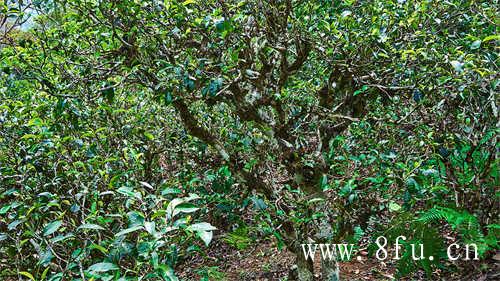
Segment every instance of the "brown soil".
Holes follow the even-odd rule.
[[[181,280],[199,280],[202,276],[200,272],[210,267],[216,274],[211,274],[209,280],[268,281],[286,280],[287,275],[294,262],[294,255],[285,249],[279,251],[274,242],[267,240],[257,242],[242,250],[238,250],[226,243],[221,239],[214,239],[213,243],[208,250],[206,256],[197,255],[187,259],[176,271]],[[341,280],[358,281],[370,281],[401,280],[410,281],[427,280],[424,272],[418,272],[408,278],[396,279],[396,269],[394,263],[384,263],[368,257],[366,252],[360,251],[361,260],[355,258],[349,262],[340,262]],[[451,281],[489,281],[500,280],[500,262],[493,257],[483,262],[470,263],[463,267],[455,273],[446,273],[436,271],[434,280]],[[319,259],[315,259],[315,271],[319,272]],[[322,280],[320,276],[316,275],[317,280]]]
[[[244,250],[240,251],[220,240],[213,242],[206,257],[202,257],[198,255],[193,257],[185,263],[183,268],[177,268],[178,276],[183,280],[200,280],[200,274],[196,273],[201,269],[209,267],[216,267],[217,271],[222,272],[224,277],[219,280],[249,280],[283,280],[287,275],[290,268],[293,264],[294,258],[293,254],[285,250],[279,251],[275,245],[269,241],[256,242],[255,244]]]

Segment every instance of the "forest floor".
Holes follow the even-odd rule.
[[[205,256],[197,255],[188,258],[184,264],[176,269],[181,280],[199,280],[203,276],[207,276],[209,280],[217,280],[264,281],[285,280],[289,270],[293,265],[295,258],[293,254],[285,249],[279,251],[274,242],[267,240],[255,243],[243,250],[239,250],[229,245],[221,239],[215,239]],[[340,272],[342,280],[356,281],[409,280],[427,280],[423,271],[419,271],[409,278],[401,279],[396,279],[396,264],[381,262],[373,258],[368,258],[365,252],[361,251],[361,260],[354,259],[348,262],[340,262]],[[488,260],[478,263],[469,263],[466,268],[461,265],[456,273],[436,271],[434,280],[459,281],[481,281],[500,280],[500,252]],[[319,272],[320,265],[319,259],[315,259],[315,272]],[[321,276],[316,275],[316,280],[321,280]]]

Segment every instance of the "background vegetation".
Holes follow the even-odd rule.
[[[393,241],[399,234],[409,237],[405,245],[423,243],[428,254],[439,258],[414,262],[408,254],[392,266],[397,270],[393,278],[466,278],[495,278],[495,267],[487,262],[499,250],[498,107],[498,1],[300,1],[284,0],[262,1],[89,1],[2,1],[0,5],[0,275],[1,279],[64,280],[178,280],[185,269],[194,266],[190,257],[195,254],[208,266],[213,243],[224,243],[242,252],[264,241],[295,257],[294,266],[284,262],[288,280],[338,279],[339,263],[329,261],[317,266],[302,256],[300,244],[309,241],[332,243],[348,241],[363,247],[381,234]],[[481,263],[448,262],[445,247],[451,241],[478,244]],[[228,278],[216,265],[199,268],[195,275],[184,279],[218,280]]]

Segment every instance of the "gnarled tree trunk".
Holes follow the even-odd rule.
[[[339,267],[337,260],[322,259],[321,262],[321,268],[322,280],[327,281],[338,281],[340,280],[340,276]]]

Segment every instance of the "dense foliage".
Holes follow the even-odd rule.
[[[445,265],[444,233],[452,232],[460,241],[477,244],[482,260],[499,248],[498,107],[498,3],[494,1],[289,1],[138,1],[56,0],[52,1],[3,1],[0,6],[0,277],[39,280],[177,280],[176,269],[190,254],[208,252],[214,233],[240,250],[250,246],[252,234],[271,238],[297,256],[296,265],[288,279],[313,280],[313,263],[302,256],[300,244],[312,240],[319,242],[360,241],[361,237],[408,235],[407,246],[418,241],[438,259],[414,261],[405,255],[398,264],[398,276],[408,276],[422,268],[431,279],[434,269]],[[338,263],[324,262],[320,271],[325,281],[338,279]],[[251,223],[243,217],[252,214]]]

